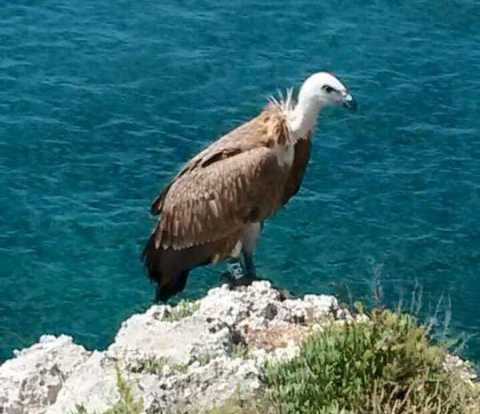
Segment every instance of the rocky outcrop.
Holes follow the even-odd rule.
[[[182,303],[174,307],[156,304],[143,314],[134,315],[122,325],[113,344],[105,352],[89,352],[80,346],[73,344],[70,337],[42,337],[39,343],[17,354],[15,358],[0,365],[0,414],[63,414],[78,411],[79,406],[91,413],[101,413],[116,403],[119,397],[117,372],[121,373],[138,399],[142,399],[145,413],[200,411],[220,404],[234,395],[249,396],[260,388],[262,372],[267,361],[273,359],[289,358],[297,352],[300,343],[306,335],[330,321],[349,316],[340,310],[334,297],[309,295],[301,299],[287,299],[267,282],[256,282],[251,286],[230,291],[226,286],[211,290],[205,298],[193,303]]]
[[[46,335],[41,337],[38,343],[27,349],[17,352],[15,358],[5,362],[0,368],[0,414],[40,414],[45,413],[47,407],[55,403],[58,395],[64,384],[65,380],[73,374],[81,365],[87,361],[90,355],[83,347],[73,344],[72,338],[65,336],[55,337]]]

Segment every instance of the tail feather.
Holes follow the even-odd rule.
[[[152,234],[143,251],[142,256],[145,265],[150,279],[157,284],[156,300],[166,301],[171,297],[184,290],[187,280],[189,272],[196,267],[211,263],[212,253],[208,245],[196,246],[181,250],[175,250],[171,248],[163,249],[160,245],[157,249],[155,245],[155,235]]]

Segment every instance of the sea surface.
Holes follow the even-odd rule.
[[[123,320],[153,302],[153,286],[148,282],[138,256],[155,220],[148,215],[150,202],[186,160],[210,142],[258,113],[271,93],[299,84],[310,74],[321,69],[335,72],[347,83],[360,105],[356,115],[337,108],[322,113],[315,138],[313,154],[302,190],[283,211],[266,223],[257,254],[258,272],[295,293],[337,293],[345,301],[381,301],[417,311],[442,334],[467,339],[463,353],[480,363],[480,42],[480,2],[475,0],[361,1],[193,1],[20,0],[1,2],[0,20],[0,360],[11,357],[13,349],[31,345],[42,334],[68,334],[89,348],[106,348]],[[223,266],[194,270],[182,298],[198,298],[218,284]]]

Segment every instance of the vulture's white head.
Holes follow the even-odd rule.
[[[312,101],[312,103],[320,106],[320,108],[327,106],[337,106],[342,105],[347,108],[352,110],[356,110],[356,102],[348,91],[346,86],[337,78],[332,74],[325,72],[320,72],[315,74],[314,74],[305,80],[301,88],[298,99],[299,103],[303,101]]]
[[[326,72],[320,72],[312,75],[304,81],[299,93],[297,103],[289,118],[291,131],[300,138],[310,130],[314,128],[320,109],[330,106],[343,106],[353,111],[357,110],[357,104],[345,85],[335,76]]]

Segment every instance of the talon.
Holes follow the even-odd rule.
[[[228,270],[221,275],[222,280],[227,283],[230,289],[233,289],[240,286],[247,286],[251,284],[255,280],[257,280],[255,276],[246,273],[238,262],[237,262],[227,264]]]
[[[233,280],[237,280],[241,279],[246,276],[243,270],[242,267],[239,263],[233,263],[228,265],[228,271],[230,275]]]

